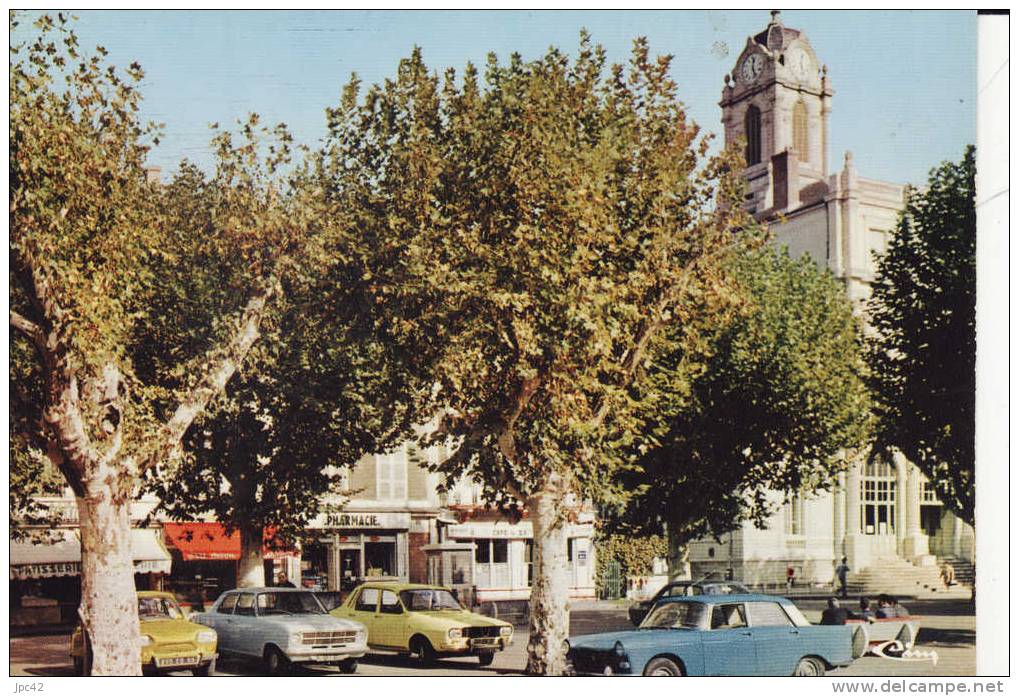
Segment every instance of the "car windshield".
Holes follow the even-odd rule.
[[[176,602],[173,599],[164,597],[138,597],[138,613],[141,620],[168,618],[174,619],[183,618],[183,614]]]
[[[399,595],[405,607],[410,611],[462,610],[463,608],[455,597],[448,590],[440,589],[414,589],[401,591]]]
[[[310,614],[325,614],[326,612],[312,592],[271,592],[258,594],[258,614],[262,616],[277,615]]]
[[[706,611],[705,604],[698,602],[668,602],[660,605],[650,612],[644,621],[640,624],[640,628],[699,628],[702,624],[702,619]]]

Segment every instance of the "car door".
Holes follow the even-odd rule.
[[[368,644],[373,645],[384,645],[380,641],[378,618],[379,589],[371,587],[363,587],[355,591],[358,593],[351,607],[350,617],[364,625],[368,631]]]
[[[705,674],[711,676],[736,676],[757,674],[757,661],[754,642],[747,620],[744,603],[718,603],[711,605],[710,623],[708,630],[702,632],[702,644],[704,656]]]
[[[384,588],[381,592],[378,615],[375,619],[377,640],[380,645],[396,648],[408,648],[408,638],[405,634],[406,616],[396,592]]]
[[[219,651],[231,651],[232,642],[231,631],[233,627],[233,614],[238,596],[234,593],[229,593],[224,596],[222,601],[203,617],[202,623],[212,628],[217,632],[218,642]]]
[[[800,632],[778,602],[768,601],[747,602],[750,625],[758,662],[758,674],[768,676],[791,676],[797,663],[806,653]]]
[[[232,615],[227,618],[227,623],[229,627],[230,651],[253,656],[262,656],[263,644],[261,633],[258,629],[258,620],[255,609],[256,598],[254,593],[248,592],[242,592],[237,594],[237,601]]]

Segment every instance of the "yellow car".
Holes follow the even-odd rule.
[[[217,635],[214,630],[187,620],[172,593],[153,591],[142,591],[137,593],[139,618],[142,637],[141,661],[143,673],[148,674],[187,669],[199,676],[208,676],[214,673],[217,655]],[[70,651],[76,674],[88,676],[91,672],[91,656],[84,646],[82,630],[79,625],[71,636]]]
[[[491,665],[496,652],[503,650],[512,642],[513,628],[509,623],[473,613],[464,608],[448,589],[436,586],[415,584],[381,582],[363,584],[355,589],[344,603],[330,612],[335,616],[355,620],[367,626],[369,647],[406,653],[427,664],[439,657],[476,655],[482,666]]]

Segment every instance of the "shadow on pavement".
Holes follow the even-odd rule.
[[[499,674],[521,674],[520,670],[497,667],[493,665],[484,668],[478,664],[476,658],[454,659],[439,659],[431,665],[423,666],[407,656],[388,654],[375,654],[367,655],[360,660],[361,663],[382,666],[417,669],[423,671],[415,672],[416,676],[429,676],[428,671],[433,670],[452,670],[463,671],[467,673],[492,672]]]

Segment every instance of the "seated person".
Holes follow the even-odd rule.
[[[820,625],[845,625],[848,618],[848,612],[845,608],[841,607],[837,598],[833,597],[828,599],[828,607],[822,613]]]
[[[908,618],[910,615],[907,609],[899,603],[895,597],[883,594],[879,596],[879,605],[875,616],[880,619],[895,618]]]
[[[867,621],[875,618],[875,615],[871,608],[871,601],[866,597],[861,597],[859,604],[859,610],[855,612],[849,612],[849,618]]]

